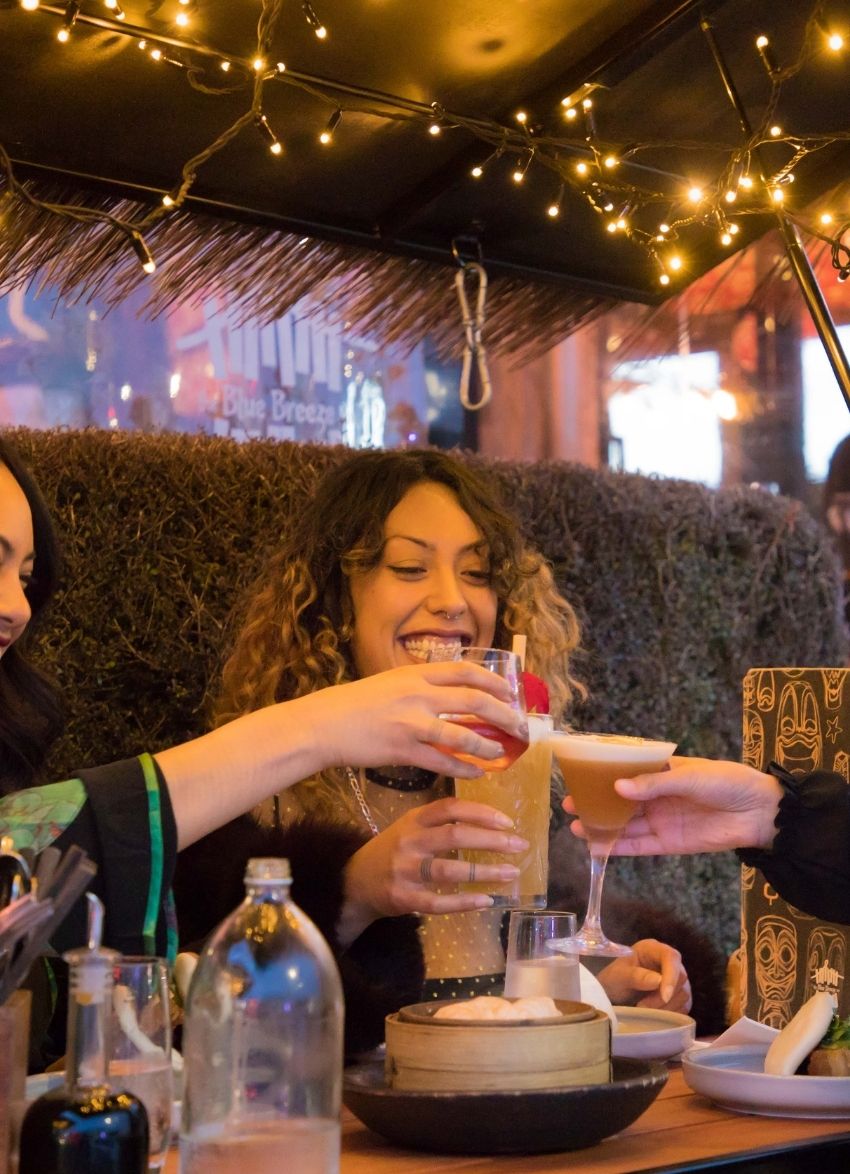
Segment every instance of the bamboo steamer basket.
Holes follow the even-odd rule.
[[[610,1081],[611,1029],[609,1016],[587,1004],[556,999],[559,1017],[542,1020],[478,1020],[434,1019],[434,1013],[448,1001],[412,1005],[386,1017],[386,1076],[388,1087],[409,1091],[475,1091],[561,1088],[567,1086],[602,1084]]]

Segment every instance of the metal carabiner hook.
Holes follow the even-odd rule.
[[[459,262],[460,267],[455,275],[454,282],[460,307],[465,340],[459,389],[460,402],[464,408],[470,411],[478,411],[491,400],[492,389],[486,352],[482,337],[484,324],[487,283],[486,271],[481,263],[461,260],[456,250],[456,241],[451,248]],[[473,403],[469,396],[473,359],[475,359],[480,391],[479,399]],[[469,276],[478,280],[474,314],[470,308],[466,282]]]

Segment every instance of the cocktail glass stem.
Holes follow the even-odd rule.
[[[591,842],[590,847],[591,870],[587,909],[582,926],[576,938],[582,953],[611,955],[615,956],[631,953],[630,947],[611,942],[604,933],[601,922],[601,899],[605,874],[608,860],[613,843],[613,839],[606,842]]]

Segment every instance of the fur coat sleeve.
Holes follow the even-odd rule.
[[[365,842],[362,836],[350,828],[306,817],[282,829],[261,827],[249,816],[242,816],[193,844],[179,854],[174,884],[181,949],[198,949],[209,934],[244,898],[243,876],[247,859],[256,856],[284,856],[289,859],[293,878],[292,899],[320,929],[334,953],[341,974],[345,999],[345,1044],[347,1056],[369,1050],[384,1040],[384,1017],[403,1005],[419,1001],[425,973],[416,917],[404,916],[376,920],[345,950],[339,944],[336,929],[343,902],[343,870],[348,859]]]

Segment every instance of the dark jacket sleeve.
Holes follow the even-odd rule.
[[[105,904],[104,945],[126,954],[169,954],[169,897],[177,847],[176,827],[167,788],[153,758],[147,755],[77,772],[85,787],[87,801],[75,820],[55,839],[55,846],[64,852],[72,843],[82,847],[93,860],[98,870],[91,887]],[[85,901],[79,900],[51,943],[58,952],[85,941]]]
[[[776,819],[777,834],[771,850],[742,849],[737,854],[744,863],[759,868],[769,882],[787,902],[804,912],[828,921],[850,925],[850,787],[841,775],[821,770],[796,777],[772,762],[767,770],[782,783],[784,792]]]
[[[371,1049],[384,1040],[384,1016],[420,999],[425,970],[415,916],[378,919],[344,950],[339,943],[336,929],[343,902],[343,873],[346,862],[364,842],[362,835],[347,828],[309,817],[281,829],[261,827],[249,816],[240,817],[179,853],[174,885],[181,948],[199,949],[206,937],[243,900],[245,863],[251,856],[286,856],[293,874],[292,899],[322,931],[334,954],[341,973],[345,999],[345,1043],[347,1055]]]

